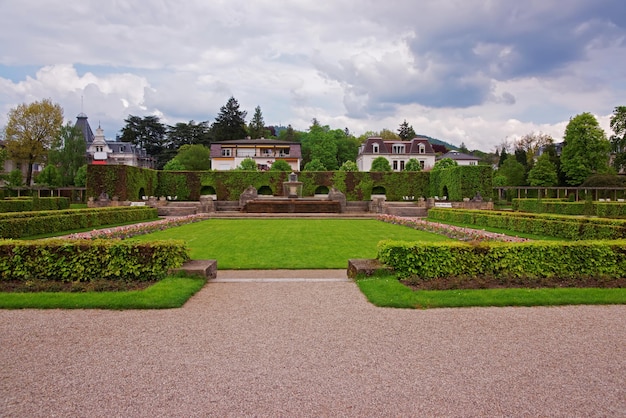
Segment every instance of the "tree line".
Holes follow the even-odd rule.
[[[615,176],[626,169],[626,106],[616,106],[609,122],[613,133],[609,138],[594,116],[588,112],[582,113],[570,119],[564,133],[563,142],[557,144],[551,136],[540,133],[532,133],[524,136],[511,145],[504,143],[496,153],[498,160],[498,168],[494,175],[494,186],[534,186],[541,187],[564,186],[582,186],[595,187],[602,186],[625,186],[624,178]]]
[[[284,127],[266,126],[260,106],[256,107],[250,122],[246,122],[247,111],[241,110],[237,100],[231,96],[213,121],[178,123],[171,126],[163,124],[157,116],[128,116],[117,140],[134,144],[143,149],[156,160],[156,169],[185,170],[210,170],[210,144],[216,141],[249,138],[268,138],[301,143],[303,171],[357,170],[355,162],[359,147],[368,137],[379,136],[386,140],[409,140],[416,136],[413,127],[404,119],[396,132],[386,129],[379,132],[369,131],[357,137],[347,129],[333,129],[314,118],[306,131],[297,131],[290,126]],[[585,113],[573,117],[566,127],[563,144],[556,144],[553,138],[543,134],[530,133],[511,144],[505,143],[493,153],[485,153],[475,149],[472,153],[480,157],[482,163],[497,165],[494,177],[494,186],[537,186],[580,185],[592,175],[616,174],[626,169],[626,106],[616,106],[609,124],[614,133],[608,138],[593,115]],[[31,184],[34,164],[45,164],[45,168],[38,176],[36,183],[53,186],[84,185],[86,166],[86,146],[82,133],[69,123],[63,126],[63,109],[46,98],[40,102],[20,105],[8,112],[8,122],[3,131],[4,147],[0,149],[0,164],[7,158],[27,165],[26,184]],[[10,185],[18,186],[23,184],[21,169],[4,175],[5,181]],[[383,160],[376,163],[377,170],[387,170]],[[443,146],[433,146],[438,153],[445,153],[448,149]],[[253,165],[246,161],[239,169],[253,169]],[[461,144],[459,151],[469,153],[465,145]],[[419,169],[411,163],[405,169]]]

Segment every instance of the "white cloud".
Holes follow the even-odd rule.
[[[626,29],[618,18],[624,9],[620,0],[574,0],[565,7],[555,0],[532,0],[521,5],[483,0],[453,1],[429,0],[422,1],[400,0],[391,5],[382,2],[345,0],[327,2],[300,0],[283,4],[268,1],[188,1],[160,0],[149,5],[125,0],[77,2],[22,0],[0,13],[0,125],[5,123],[8,110],[20,103],[49,98],[63,105],[68,120],[80,112],[81,95],[92,124],[100,121],[108,137],[116,135],[128,115],[159,114],[165,123],[212,120],[231,94],[250,115],[258,104],[268,124],[291,124],[297,129],[307,129],[313,117],[334,128],[348,127],[356,135],[369,130],[396,129],[405,118],[418,132],[472,148],[489,150],[504,140],[538,130],[560,138],[568,118],[586,110],[598,115],[607,129],[609,113],[626,98]]]

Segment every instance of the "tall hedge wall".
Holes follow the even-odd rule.
[[[152,196],[156,195],[156,189],[158,180],[157,175],[157,171],[130,166],[122,165],[88,165],[87,174],[86,194],[87,198],[92,197],[97,198],[103,192],[107,193],[110,198],[117,196],[121,201],[130,200],[140,200],[143,195],[148,196]]]
[[[492,167],[485,165],[479,165],[475,166],[457,166],[430,172],[430,194],[433,196],[444,196],[446,191],[449,200],[456,201],[460,201],[464,198],[472,198],[479,192],[484,199],[488,199],[492,197],[493,192],[492,179]]]
[[[143,189],[146,195],[163,196],[177,196],[178,200],[198,200],[201,194],[216,194],[219,200],[238,200],[241,193],[250,185],[254,186],[260,193],[264,192],[279,196],[283,195],[283,182],[288,180],[288,173],[272,171],[261,172],[245,171],[158,171],[125,166],[90,166],[88,172],[87,197],[97,197],[104,191],[110,196],[118,196],[120,200],[139,200],[139,190]],[[431,172],[304,172],[298,173],[298,180],[303,183],[303,196],[313,196],[320,185],[329,189],[333,186],[342,191],[350,201],[369,200],[373,190],[383,190],[388,200],[402,200],[402,196],[427,197],[432,196]],[[491,194],[491,167],[459,167],[454,173],[461,183],[457,193],[461,197],[474,197],[477,187],[485,198]],[[486,178],[488,183],[479,187],[478,182]]]

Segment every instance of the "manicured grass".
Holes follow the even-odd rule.
[[[310,219],[212,219],[185,225],[133,238],[139,240],[172,239],[183,239],[191,247],[191,259],[217,259],[219,269],[334,269],[347,268],[348,260],[354,258],[375,258],[377,254],[376,246],[380,240],[387,239],[428,242],[452,241],[443,236],[374,220]]]
[[[357,285],[371,303],[379,307],[412,308],[422,309],[426,308],[508,306],[543,306],[576,305],[582,304],[589,305],[626,304],[626,289],[620,288],[603,289],[595,288],[557,288],[523,289],[514,288],[506,289],[456,290],[434,291],[415,291],[402,284],[393,276],[376,277],[357,280]]]
[[[116,310],[139,309],[156,309],[179,308],[205,284],[206,280],[201,278],[177,277],[169,277],[143,290],[136,291],[75,293],[61,292],[17,293],[0,292],[0,309],[24,309],[28,308],[41,309],[109,309]]]

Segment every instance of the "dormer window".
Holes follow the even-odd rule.
[[[378,154],[379,152],[379,144],[373,144],[372,148],[372,152],[375,154]]]
[[[424,144],[419,144],[419,148],[418,146],[419,152],[421,154],[425,154],[425,148]]]
[[[405,146],[402,144],[394,144],[392,147],[392,152],[395,154],[404,154],[405,152]]]
[[[221,156],[224,157],[230,157],[231,155],[231,149],[222,149],[221,152]]]

